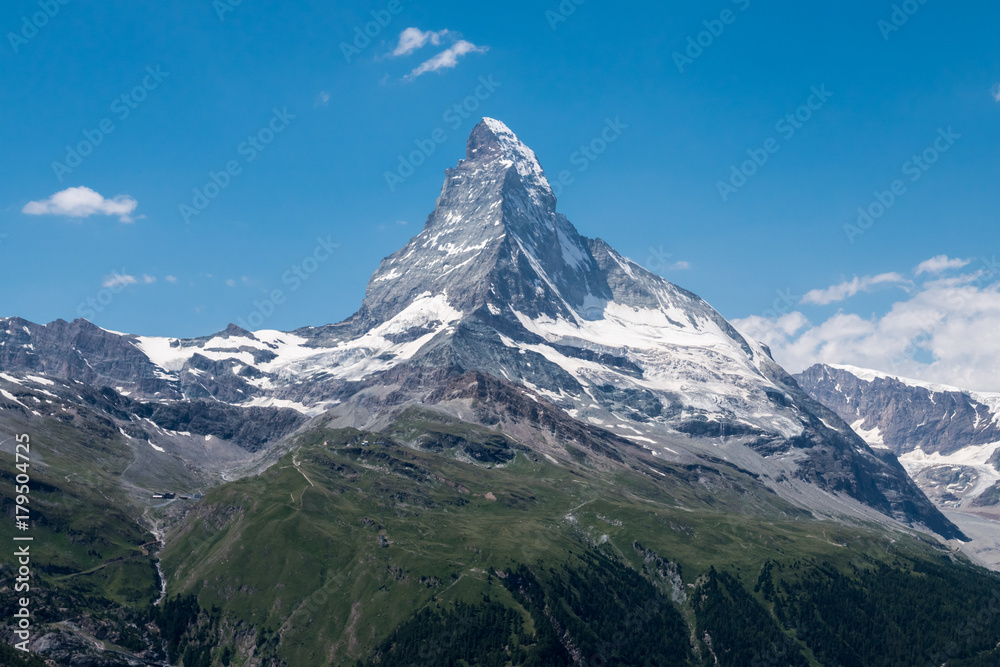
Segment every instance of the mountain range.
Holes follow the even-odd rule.
[[[934,503],[975,537],[976,550],[984,560],[994,566],[1000,563],[1000,550],[993,521],[1000,518],[1000,394],[969,391],[951,386],[928,383],[887,373],[847,366],[816,365],[795,376],[800,386],[816,400],[831,408],[875,449],[889,451],[896,455],[915,481]]]
[[[359,311],[341,323],[289,331],[228,329],[196,340],[137,336],[105,330],[85,320],[36,324],[14,317],[0,320],[0,440],[22,431],[38,434],[39,529],[49,544],[38,557],[50,611],[33,649],[64,665],[85,654],[89,664],[410,664],[414,651],[436,664],[666,664],[898,664],[899,655],[935,659],[966,620],[963,609],[1000,595],[1000,579],[972,565],[957,549],[969,537],[928,498],[923,480],[942,476],[909,466],[917,458],[946,457],[997,441],[997,398],[936,390],[830,367],[815,367],[793,379],[772,357],[767,347],[743,335],[705,301],[617,253],[605,240],[584,238],[556,208],[556,198],[534,153],[502,122],[486,118],[471,131],[464,159],[449,171],[424,229],[382,262],[371,278]],[[983,461],[961,492],[948,481],[949,494],[985,505],[996,492],[995,461]],[[1000,621],[992,616],[982,634],[949,658],[995,659]],[[899,618],[915,607],[938,616],[938,630],[912,642],[920,617]],[[844,625],[864,599],[872,626],[857,632]],[[862,646],[848,635],[867,632]]]

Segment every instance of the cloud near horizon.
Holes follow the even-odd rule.
[[[813,289],[802,298],[801,303],[806,304],[826,305],[837,302],[843,301],[861,292],[868,292],[878,285],[887,284],[892,284],[904,286],[908,285],[909,281],[899,274],[894,272],[880,274],[875,276],[855,277],[849,281],[823,289]]]
[[[817,325],[801,312],[793,311],[774,318],[755,316],[733,321],[736,327],[770,347],[776,360],[791,372],[798,372],[816,363],[847,364],[977,391],[1000,392],[1000,338],[995,333],[1000,330],[1000,265],[995,257],[981,260],[970,271],[954,277],[929,279],[912,289],[906,298],[893,304],[886,314],[866,317],[841,310]]]
[[[971,260],[966,260],[958,258],[950,258],[946,255],[939,255],[923,262],[917,266],[914,270],[915,275],[919,276],[925,273],[932,273],[937,274],[947,270],[963,268],[971,263]]]
[[[135,199],[127,195],[120,195],[108,200],[95,191],[87,187],[80,186],[68,188],[40,201],[31,201],[23,207],[22,213],[29,215],[57,215],[78,218],[85,218],[96,215],[118,216],[120,222],[127,223],[135,222],[132,215],[138,204]]]

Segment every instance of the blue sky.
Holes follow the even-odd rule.
[[[105,328],[150,335],[201,336],[263,312],[263,327],[287,329],[341,320],[355,311],[377,263],[419,231],[440,189],[444,171],[464,155],[465,137],[482,115],[501,119],[535,150],[548,173],[573,172],[558,205],[585,235],[603,237],[625,254],[703,296],[729,318],[756,321],[763,339],[792,312],[807,320],[796,337],[848,312],[872,324],[923,293],[925,280],[968,274],[998,252],[996,147],[1000,144],[1000,5],[911,1],[894,16],[893,2],[789,3],[719,0],[707,3],[507,2],[502,7],[463,2],[282,3],[263,0],[138,3],[121,1],[11,0],[0,10],[0,70],[6,95],[0,109],[0,255],[7,277],[0,285],[0,313],[41,322],[84,315]],[[433,154],[392,189],[385,178],[420,140],[433,142]],[[599,136],[609,118],[627,126],[602,155],[581,159],[579,149]],[[844,230],[894,188],[901,194],[864,229]],[[914,273],[920,263],[939,255],[957,261],[937,271]],[[213,175],[223,186],[208,202],[196,200]],[[78,163],[66,150],[83,142],[96,145]],[[345,51],[365,25],[375,37]],[[911,361],[930,367],[935,353],[923,349]],[[805,295],[847,283],[828,300]],[[853,357],[812,350],[814,358],[851,361]],[[927,150],[935,163],[915,167],[911,159]],[[271,310],[266,301],[276,288],[286,297]],[[976,289],[989,293],[995,280],[980,278]],[[752,176],[731,180],[734,165]],[[180,207],[208,204],[194,216]]]

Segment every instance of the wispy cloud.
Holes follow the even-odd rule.
[[[802,298],[801,303],[821,305],[826,305],[837,302],[843,301],[861,292],[867,292],[879,285],[890,284],[905,285],[910,282],[898,273],[885,273],[874,276],[856,277],[849,281],[823,289],[813,289]]]
[[[994,257],[958,278],[928,280],[910,291],[905,299],[896,302],[884,315],[863,315],[841,311],[815,325],[798,310],[776,319],[754,316],[733,322],[739,329],[769,346],[778,362],[794,373],[815,363],[848,364],[980,391],[1000,391],[1000,382],[996,370],[1000,365],[1000,338],[995,335],[1000,326],[1000,266]]]
[[[114,272],[104,278],[102,286],[106,288],[126,287],[132,285],[143,284],[148,285],[157,282],[157,278],[147,274],[137,277],[127,273],[123,272]],[[168,276],[168,281],[172,278]]]
[[[325,91],[320,91],[320,93],[318,94],[314,104],[315,107],[324,107],[328,106],[331,96],[329,92]]]
[[[963,268],[972,262],[971,261],[958,258],[950,258],[946,255],[939,255],[923,262],[914,269],[914,273],[918,276],[927,273],[937,274],[947,270]]]
[[[137,284],[138,280],[134,276],[127,274],[115,272],[107,276],[102,283],[103,288],[109,288],[124,287]]]
[[[1000,103],[1000,84],[996,85],[993,90],[993,95],[996,101]]]
[[[82,187],[72,187],[54,194],[48,198],[40,201],[31,201],[23,207],[22,213],[29,215],[58,215],[79,218],[85,218],[96,215],[118,216],[120,222],[129,223],[134,221],[132,214],[138,205],[135,199],[126,195],[119,195],[109,200],[92,189]]]
[[[456,67],[460,57],[470,53],[483,53],[488,51],[488,47],[480,47],[465,40],[460,40],[447,49],[427,60],[413,70],[405,79],[412,80],[426,73]]]
[[[171,275],[167,275],[165,278],[166,281],[173,284],[177,282],[178,280],[175,276]]]
[[[433,31],[423,31],[415,27],[409,27],[401,32],[398,43],[391,55],[397,57],[406,56],[423,47],[429,43],[436,46],[441,44],[442,39],[454,35],[450,30]]]

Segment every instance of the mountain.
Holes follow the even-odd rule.
[[[703,300],[621,256],[603,240],[583,238],[556,208],[556,198],[534,153],[501,122],[485,118],[470,134],[465,159],[448,171],[435,207],[422,230],[405,247],[385,259],[370,280],[360,311],[340,324],[282,332],[249,332],[234,326],[215,336],[185,340],[130,336],[106,331],[80,320],[40,326],[12,318],[0,332],[0,370],[10,373],[37,373],[111,387],[135,400],[172,401],[208,400],[237,407],[291,408],[311,417],[332,410],[344,426],[370,428],[407,403],[435,404],[463,415],[472,397],[440,388],[473,371],[486,383],[507,382],[584,423],[600,427],[648,455],[687,463],[718,457],[762,477],[777,494],[801,505],[871,518],[879,513],[954,538],[961,533],[937,512],[891,456],[874,452],[832,413],[810,399],[760,344],[743,336]],[[535,443],[558,460],[568,460],[563,446]]]
[[[1000,517],[1000,393],[975,392],[955,387],[924,382],[881,372],[849,366],[816,365],[795,376],[798,383],[815,399],[830,407],[876,450],[892,451],[929,498],[973,539],[968,549],[984,562],[995,566],[1000,564],[1000,541],[997,537]]]
[[[897,455],[925,491],[943,507],[992,507],[1000,504],[998,493],[1000,478],[1000,395],[969,391],[954,387],[927,383],[876,371],[848,366],[815,365],[796,376],[796,380],[812,397],[831,408],[874,448],[888,450]]]
[[[14,433],[33,433],[32,479],[42,495],[34,521],[40,546],[32,561],[43,597],[33,649],[60,665],[387,665],[432,664],[865,665],[990,663],[998,658],[1000,614],[978,614],[1000,598],[1000,575],[976,567],[947,540],[966,538],[914,484],[892,451],[868,446],[836,413],[809,396],[760,344],[743,336],[706,302],[622,256],[602,240],[583,238],[562,214],[535,154],[501,122],[485,118],[469,136],[465,158],[449,171],[423,230],[374,272],[359,311],[341,323],[288,331],[228,329],[196,340],[150,337],[108,331],[82,320],[39,325],[16,318],[0,320],[0,448],[12,455]],[[2,509],[13,512],[13,484],[0,486]],[[14,591],[0,583],[0,602],[13,606]],[[15,529],[0,523],[0,540]]]

